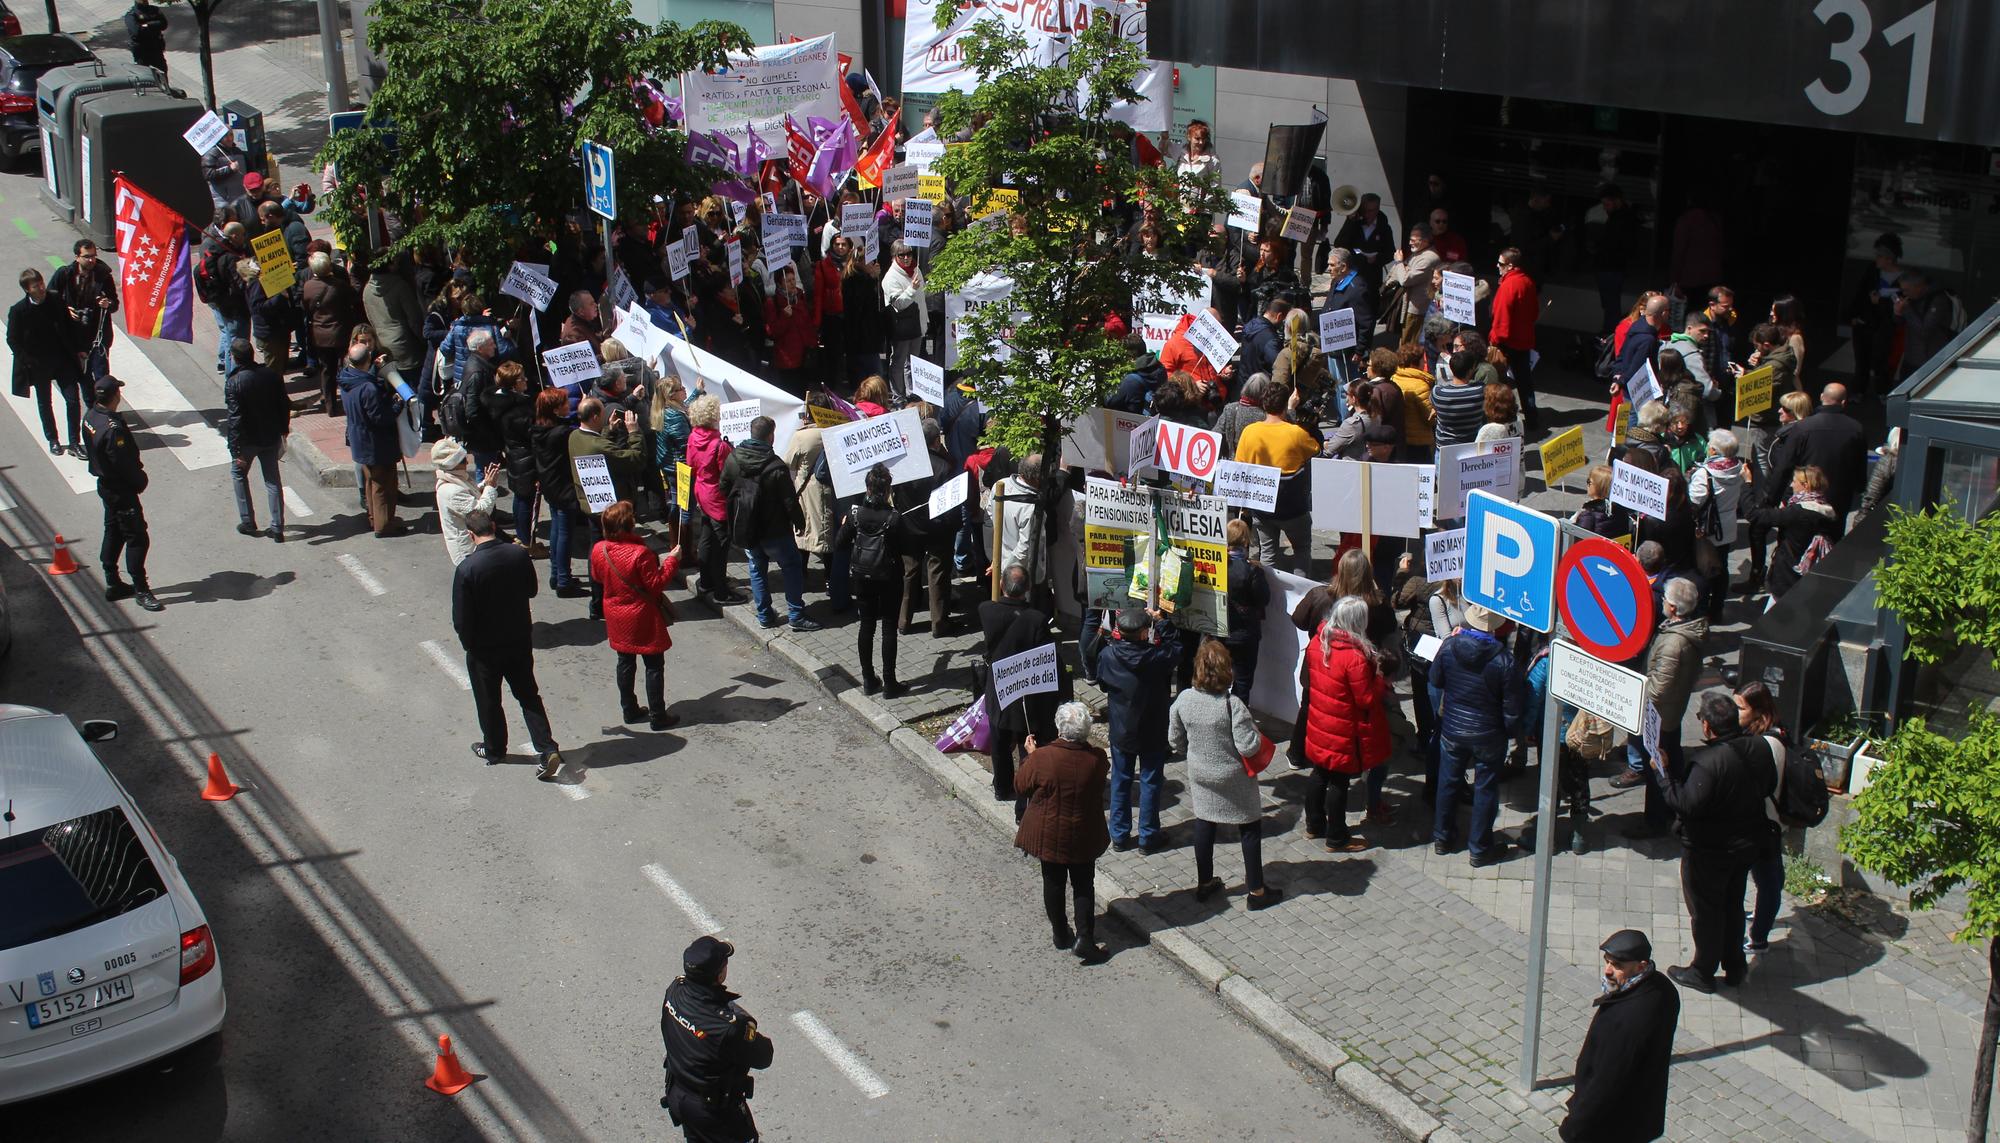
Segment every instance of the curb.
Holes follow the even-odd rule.
[[[357,486],[352,463],[336,463],[303,434],[295,433],[287,438],[285,459],[295,461],[315,474],[317,487],[353,489]],[[425,449],[418,458],[410,458],[399,462],[399,470],[407,471],[412,488],[424,487],[433,478],[433,469]]]
[[[1331,1078],[1349,1097],[1378,1114],[1413,1143],[1462,1143],[1462,1137],[1389,1082],[1355,1060],[1329,1038],[1313,1030],[1267,992],[1232,970],[1192,938],[1172,927],[1107,874],[1098,873],[1099,897],[1109,902],[1106,912],[1123,922],[1269,1038],[1324,1077]],[[742,607],[713,608],[768,649],[775,651],[884,735],[890,745],[917,764],[956,797],[1011,837],[1015,826],[1011,805],[994,799],[985,770],[967,760],[945,754],[856,687],[835,691],[830,680],[846,675],[839,667],[821,661],[804,648],[759,627],[750,609]]]

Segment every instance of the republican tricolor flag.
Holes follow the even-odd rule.
[[[115,219],[116,245],[121,265],[122,307],[131,336],[192,342],[193,281],[189,255],[189,229],[183,217],[121,176],[115,179]]]

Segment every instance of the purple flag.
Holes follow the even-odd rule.
[[[714,146],[727,154],[727,161],[716,164],[732,171],[740,170],[739,161],[739,148],[732,138],[721,132],[713,132],[709,137]]]
[[[747,142],[742,152],[742,164],[739,168],[740,173],[749,176],[755,176],[760,170],[762,164],[770,159],[771,153],[769,146],[753,129],[746,126]]]
[[[808,130],[811,138],[815,145],[822,143],[837,129],[837,124],[833,121],[815,116],[808,116]]]
[[[758,199],[757,192],[741,180],[733,179],[715,182],[712,187],[712,192],[721,197],[746,205]]]
[[[807,184],[822,198],[830,199],[837,194],[838,188],[854,165],[856,154],[856,142],[851,124],[842,122],[816,149]]]
[[[680,96],[665,95],[662,99],[665,110],[667,122],[681,122],[684,118],[683,102]]]
[[[735,157],[733,145],[727,151],[710,135],[700,132],[689,132],[684,158],[692,166],[720,166],[734,169]]]

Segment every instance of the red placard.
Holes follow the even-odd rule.
[[[1653,633],[1654,616],[1653,592],[1646,573],[1634,555],[1623,547],[1599,536],[1573,541],[1558,563],[1555,579],[1557,610],[1571,640],[1590,654],[1611,662],[1624,662],[1641,652]]]

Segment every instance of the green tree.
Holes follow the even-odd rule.
[[[1185,186],[1170,169],[1139,166],[1132,158],[1129,131],[1109,117],[1115,100],[1131,99],[1143,60],[1108,20],[1096,20],[1070,38],[1067,57],[1051,65],[1035,60],[1023,37],[996,19],[978,22],[964,41],[966,62],[980,78],[974,93],[947,92],[937,105],[939,135],[947,139],[973,126],[969,144],[953,146],[933,171],[973,198],[975,215],[988,188],[1012,187],[1018,197],[997,214],[953,234],[932,263],[928,289],[958,291],[982,272],[1011,278],[1015,288],[1003,301],[972,307],[961,321],[958,366],[990,413],[989,438],[1020,456],[1039,450],[1043,465],[1041,487],[1051,488],[1066,423],[1102,403],[1129,366],[1129,354],[1103,331],[1106,315],[1131,308],[1135,299],[1162,298],[1198,284],[1190,251],[1206,239],[1211,216],[1226,200],[1213,176]],[[1120,245],[1125,205],[1161,203],[1162,256],[1132,256]],[[946,25],[966,3],[940,5],[939,25]],[[996,355],[982,347],[1000,344],[1003,330],[1012,355]]]
[[[1932,731],[1921,718],[1906,719],[1884,746],[1885,761],[1853,803],[1856,819],[1840,831],[1841,849],[1858,865],[1909,889],[1912,908],[1929,909],[1954,890],[1965,889],[1968,911],[1955,940],[1988,943],[1989,985],[1976,1060],[1967,1139],[1985,1140],[1992,1098],[1996,1040],[2000,1035],[2000,717],[1975,711],[1966,729],[1948,735]],[[1906,658],[1929,665],[1944,662],[1964,647],[1982,648],[2000,660],[2000,520],[1969,521],[1949,502],[1912,514],[1893,507],[1887,531],[1893,557],[1876,572],[1879,605],[1894,611],[1908,632]]]
[[[400,215],[407,227],[390,251],[445,247],[463,251],[483,287],[497,284],[523,239],[551,239],[583,199],[579,144],[590,139],[615,152],[621,209],[643,214],[653,195],[700,191],[708,185],[684,159],[685,135],[674,126],[649,124],[633,83],[723,64],[728,52],[749,49],[749,35],[736,25],[706,20],[685,29],[669,22],[650,28],[633,19],[628,0],[377,0],[371,14],[370,44],[387,69],[370,107],[371,126],[335,135],[320,153],[342,176],[329,201],[334,224],[349,247],[366,245],[362,205],[385,205]]]

